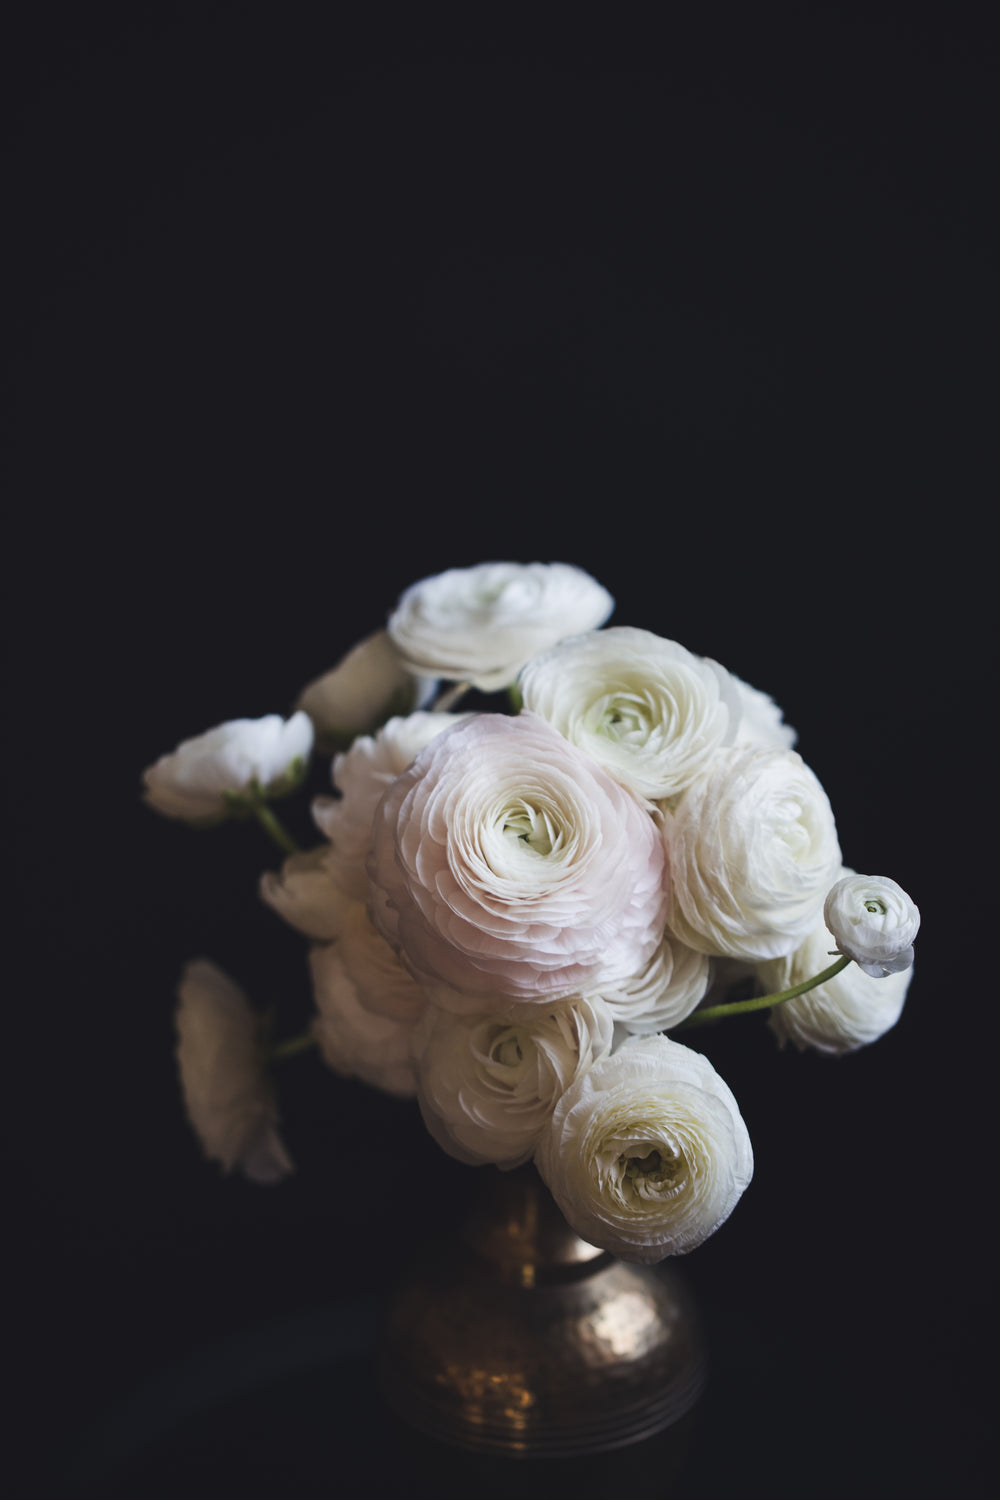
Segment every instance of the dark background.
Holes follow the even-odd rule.
[[[899,879],[924,912],[915,976],[901,1024],[873,1049],[836,1063],[777,1051],[762,1021],[734,1021],[704,1044],[738,1097],[756,1149],[756,1179],[727,1226],[684,1264],[709,1319],[715,1373],[674,1488],[651,1452],[550,1481],[701,1498],[750,1482],[773,1495],[986,1495],[993,1476],[993,1271],[995,986],[991,974],[991,678],[996,424],[995,47],[986,9],[861,5],[659,7],[657,23],[492,11],[447,24],[427,13],[215,5],[35,8],[4,46],[5,303],[7,768],[6,1301],[19,1396],[5,1441],[13,1494],[168,1496],[208,1483],[242,1494],[436,1494],[484,1487],[444,1454],[408,1449],[368,1391],[366,1355],[381,1293],[428,1226],[447,1227],[467,1196],[470,1176],[434,1148],[412,1109],[332,1077],[313,1056],[288,1065],[281,1104],[296,1176],[274,1190],[225,1179],[203,1162],[179,1109],[172,1057],[173,984],[185,959],[208,952],[295,1031],[310,1014],[302,942],[256,903],[256,876],[275,862],[254,828],[196,836],[140,807],[139,772],[178,741],[225,719],[288,710],[301,687],[382,621],[403,586],[446,567],[495,558],[577,562],[617,596],[616,622],[649,628],[717,658],[781,702],[833,803],[848,864]]]

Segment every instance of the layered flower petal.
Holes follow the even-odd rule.
[[[739,717],[738,695],[723,668],[693,655],[678,643],[637,628],[619,627],[572,637],[525,665],[519,680],[525,708],[542,717],[636,795],[650,803],[677,795],[708,765],[718,749],[733,740]]]
[[[911,966],[877,979],[852,962],[827,982],[770,1009],[768,1025],[782,1045],[790,1041],[799,1051],[811,1050],[830,1055],[844,1055],[874,1042],[894,1026],[900,1018],[913,972]],[[764,994],[776,993],[800,983],[830,966],[830,934],[822,921],[793,953],[757,966],[757,978]]]
[[[650,1263],[695,1249],[725,1221],[752,1178],[753,1158],[748,1132],[731,1091],[704,1056],[664,1036],[632,1037],[609,1057],[597,1062],[562,1095],[536,1153],[535,1163],[569,1224],[583,1239],[626,1260]]]
[[[561,1094],[596,1060],[611,1053],[613,1026],[610,1010],[599,1000],[578,998],[547,1007],[524,1007],[514,1016],[461,1017],[430,1007],[417,1029],[418,1099],[427,1129],[447,1153],[469,1164],[492,1163],[506,1170],[529,1160]]]
[[[416,583],[402,594],[388,621],[388,634],[410,671],[448,680],[466,682],[488,693],[512,684],[526,661],[565,637],[598,627],[610,616],[615,604],[610,594],[583,570],[566,564],[496,562],[449,570]]]
[[[175,1016],[178,1067],[186,1113],[207,1157],[218,1162],[227,1173],[237,1169],[256,1182],[276,1182],[294,1169],[277,1129],[278,1113],[273,1088],[266,1070],[261,1020],[250,1006],[244,991],[212,962],[201,958],[186,965],[178,989],[178,1004]]]
[[[667,925],[686,944],[708,954],[758,961],[790,953],[815,925],[827,893],[842,867],[833,812],[820,782],[795,751],[760,744],[721,750],[707,771],[688,787],[673,810],[664,812],[664,834],[670,868],[672,903]]]
[[[377,1014],[363,1005],[340,943],[314,945],[310,952],[310,965],[317,1015],[311,1028],[324,1060],[333,1071],[345,1078],[356,1078],[373,1087],[400,1098],[415,1097],[416,1078],[411,1048],[414,1021]]]
[[[852,959],[869,977],[882,978],[908,968],[913,962],[913,943],[920,925],[919,910],[904,890],[889,877],[867,876],[849,872],[831,889],[824,905],[824,919],[839,951]]]
[[[144,801],[161,814],[196,824],[218,821],[230,812],[230,799],[258,789],[270,796],[280,796],[295,788],[304,774],[313,742],[313,726],[307,714],[298,711],[286,720],[277,715],[226,722],[200,736],[183,741],[175,751],[163,756],[143,773]]]
[[[653,819],[590,759],[535,716],[474,715],[431,742],[387,791],[376,813],[371,861],[372,918],[421,981],[442,986],[440,1003],[459,1009],[497,1010],[500,998],[531,1003],[584,992],[635,974],[646,964],[662,938],[666,899],[663,850]]]

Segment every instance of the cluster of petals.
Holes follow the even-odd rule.
[[[749,1135],[732,1092],[704,1056],[664,1036],[633,1037],[588,1070],[561,1096],[535,1154],[536,1166],[570,1225],[583,1239],[626,1260],[650,1263],[695,1249],[725,1221],[752,1178],[753,1158]]]
[[[407,714],[424,705],[434,693],[436,679],[415,676],[406,670],[386,630],[382,629],[362,639],[330,670],[308,683],[301,693],[296,707],[308,714],[314,726],[317,749],[329,753],[342,748],[360,734],[369,734],[393,715]]]
[[[469,1010],[500,1009],[499,998],[532,1003],[598,989],[640,971],[661,942],[666,906],[663,847],[652,817],[594,762],[533,714],[473,715],[433,740],[387,790],[376,815],[370,864],[373,919],[419,979],[441,989],[442,1003]]]
[[[228,721],[196,737],[181,742],[175,750],[163,756],[143,772],[144,801],[162,815],[196,824],[216,822],[228,814],[231,799],[256,789],[275,797],[293,789],[304,773],[313,743],[313,725],[307,714],[298,711],[286,720],[278,715]]]
[[[358,1079],[370,1086],[400,1098],[413,1098],[416,1093],[416,1076],[412,1053],[412,1035],[423,997],[413,997],[413,1012],[407,1018],[370,1009],[371,983],[377,976],[379,954],[341,941],[326,944],[315,944],[310,951],[309,960],[316,1014],[311,1030],[326,1064],[341,1077]]]
[[[760,961],[791,952],[814,926],[829,888],[841,870],[841,858],[834,817],[826,794],[816,776],[796,752],[771,745],[737,745],[718,752],[710,766],[685,791],[672,810],[664,812],[664,836],[669,858],[672,901],[668,927],[681,941],[708,954]]]
[[[506,1170],[530,1159],[560,1097],[594,1062],[611,1053],[614,1027],[610,1010],[601,1000],[578,997],[548,1006],[521,1007],[515,1015],[458,1016],[431,1006],[417,1027],[414,1045],[418,1068],[418,1101],[428,1131],[449,1155],[470,1164],[492,1163]]]
[[[740,714],[738,689],[722,667],[696,656],[678,643],[641,629],[618,627],[570,638],[528,663],[518,678],[525,708],[541,716],[574,744],[583,749],[635,795],[650,804],[676,796],[704,769],[723,745],[733,742]]]
[[[772,1006],[767,1023],[781,1045],[789,1042],[800,1051],[814,1051],[833,1056],[849,1054],[879,1039],[897,1023],[902,1012],[913,971],[910,966],[881,977],[874,977],[853,962],[825,982],[788,1001]],[[764,994],[778,993],[801,983],[830,966],[830,934],[822,920],[793,953],[757,966],[757,980]]]
[[[410,586],[400,597],[388,621],[387,630],[395,650],[411,672],[451,681],[462,681],[488,693],[512,685],[525,662],[565,637],[598,627],[609,617],[615,605],[612,596],[586,572],[568,564],[495,562],[444,571]]]
[[[266,1069],[261,1022],[241,988],[213,962],[201,958],[187,964],[180,980],[175,1021],[177,1041],[176,1054],[185,1111],[207,1157],[215,1161],[228,1173],[238,1169],[258,1183],[275,1183],[294,1169],[278,1130],[278,1113],[274,1091]]]
[[[868,975],[874,978],[882,978],[909,968],[913,961],[913,943],[920,925],[919,910],[905,891],[893,879],[847,872],[831,889],[824,904],[824,920],[840,952],[850,958]]]

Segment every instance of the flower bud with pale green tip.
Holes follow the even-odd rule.
[[[361,640],[331,670],[310,682],[303,690],[296,706],[308,714],[314,725],[317,749],[325,753],[345,750],[359,734],[371,734],[393,716],[406,715],[427,705],[437,686],[437,677],[415,675],[406,669],[387,632],[384,628]]]
[[[854,961],[867,974],[874,978],[884,978],[909,968],[914,958],[913,941],[921,924],[919,910],[904,890],[890,878],[849,873],[838,881],[828,893],[824,906],[824,920],[835,941],[838,951]]]
[[[184,741],[143,772],[144,801],[158,813],[198,826],[205,826],[251,812],[255,803],[289,794],[300,784],[306,770],[314,738],[312,722],[304,712],[296,712],[286,720],[278,715],[227,721],[199,736]]]

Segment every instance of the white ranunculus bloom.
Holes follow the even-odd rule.
[[[708,956],[682,944],[668,932],[643,970],[617,985],[603,989],[602,996],[611,1010],[615,1023],[632,1034],[646,1034],[669,1030],[690,1015],[706,994],[711,978],[711,961]]]
[[[416,677],[405,668],[384,628],[361,640],[328,672],[309,683],[302,692],[296,707],[307,713],[314,724],[318,749],[331,752],[348,744],[359,734],[370,734],[390,717],[409,714],[429,701],[436,687],[436,678]]]
[[[426,992],[401,962],[397,953],[372,923],[365,902],[345,899],[340,912],[337,936],[337,949],[341,966],[353,985],[359,1005],[374,1014],[409,1023],[419,1020],[427,1005]]]
[[[637,628],[618,627],[572,637],[527,663],[519,678],[525,708],[541,716],[574,744],[588,753],[628,789],[649,803],[676,796],[708,765],[719,748],[733,741],[739,714],[737,694],[723,668],[695,656],[678,643]]]
[[[723,1224],[752,1178],[753,1158],[748,1132],[731,1091],[704,1056],[663,1036],[632,1037],[609,1057],[595,1063],[560,1098],[534,1158],[539,1170],[569,1224],[583,1239],[626,1260],[650,1263],[694,1249]]]
[[[329,847],[322,846],[316,849],[291,855],[284,862],[279,872],[264,872],[259,883],[259,893],[262,899],[290,925],[311,939],[322,941],[333,939],[342,930],[344,909],[349,905],[349,899],[332,877],[328,867]]]
[[[261,1020],[253,1011],[242,989],[211,961],[202,958],[186,965],[178,987],[178,1004],[175,1017],[179,1074],[186,1113],[207,1157],[218,1162],[227,1173],[239,1168],[250,1179],[264,1184],[278,1181],[294,1169],[277,1129],[278,1115],[273,1087],[267,1074]]]
[[[610,616],[615,602],[608,592],[582,569],[566,564],[496,562],[449,570],[420,581],[404,591],[388,621],[388,635],[411,671],[452,681],[462,681],[488,693],[511,685],[525,661],[567,636],[598,627]]]
[[[683,942],[705,953],[757,962],[791,952],[814,926],[829,888],[841,871],[841,858],[833,812],[819,780],[796,752],[773,746],[749,745],[720,750],[711,766],[685,790],[674,809],[664,814],[664,837],[668,853],[672,903],[667,926]]]
[[[457,1016],[430,1006],[417,1029],[418,1101],[429,1132],[447,1153],[468,1164],[492,1163],[505,1170],[529,1161],[560,1096],[590,1065],[611,1052],[613,1025],[610,1010],[599,1000],[578,998],[551,1006],[520,1009],[516,1016]]]
[[[913,941],[921,924],[919,910],[902,888],[889,877],[867,876],[849,872],[829,892],[824,907],[824,919],[839,951],[851,959],[871,977],[882,978],[908,968],[913,962]]]
[[[799,1051],[810,1050],[840,1056],[872,1043],[895,1025],[902,1011],[913,970],[908,968],[878,979],[851,963],[827,982],[769,1010],[768,1025],[782,1044],[790,1041]],[[768,994],[790,988],[830,966],[830,935],[822,919],[813,931],[793,953],[757,966],[757,977],[763,993]]]
[[[739,744],[768,744],[787,749],[793,749],[798,739],[797,730],[785,723],[782,711],[771,696],[730,674],[731,681],[735,684],[741,707],[741,714],[735,742]]]
[[[313,819],[332,844],[325,866],[332,880],[353,899],[365,900],[369,883],[365,866],[371,845],[373,816],[382,796],[393,780],[407,769],[421,749],[442,732],[460,721],[465,715],[420,711],[391,719],[373,736],[360,736],[349,749],[333,758],[332,777],[340,797],[315,799],[312,806]]]
[[[577,993],[592,992],[640,971],[662,939],[665,912],[664,855],[654,820],[603,769],[533,714],[474,714],[431,742],[386,792],[375,819],[371,871],[373,919],[413,971],[449,1009],[503,1010],[503,1001],[542,1002]]]
[[[175,751],[163,756],[143,773],[144,801],[161,814],[196,824],[214,822],[228,815],[231,799],[258,789],[273,797],[294,789],[304,774],[313,742],[313,725],[307,714],[298,711],[286,720],[277,715],[226,722],[197,737],[182,742]]]
[[[413,1098],[416,1092],[416,1078],[411,1046],[414,1021],[374,1013],[362,1005],[356,984],[345,962],[344,951],[340,942],[315,945],[310,952],[310,964],[317,1014],[311,1029],[326,1064],[343,1078],[355,1078],[382,1091],[401,1098]]]

